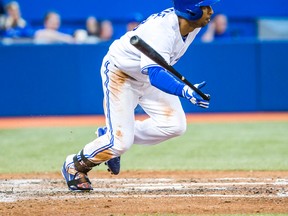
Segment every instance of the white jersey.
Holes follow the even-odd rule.
[[[85,145],[83,149],[77,155],[73,154],[68,156],[63,166],[62,173],[70,190],[91,190],[92,188],[86,175],[91,168],[106,161],[110,171],[114,174],[118,174],[120,169],[120,156],[130,149],[133,144],[148,145],[154,145],[180,135],[184,133],[187,127],[187,121],[179,97],[183,91],[185,94],[188,90],[184,89],[179,83],[165,73],[160,74],[160,79],[155,81],[161,84],[159,88],[149,82],[149,77],[147,72],[149,67],[158,65],[143,54],[136,48],[130,44],[130,38],[135,35],[139,36],[160,54],[170,65],[174,65],[185,52],[201,28],[199,28],[190,33],[183,39],[180,33],[178,18],[172,7],[157,14],[152,15],[135,29],[127,33],[118,40],[114,41],[111,45],[107,54],[103,59],[101,69],[101,74],[104,100],[103,105],[106,123],[106,127],[97,131],[98,137]],[[135,120],[135,109],[137,105],[141,106],[147,115],[146,119],[142,121]],[[161,90],[163,86],[167,82],[172,91],[167,91]],[[80,183],[75,180],[75,176],[80,176]],[[194,103],[192,99],[197,99],[190,97],[191,93],[187,99]]]
[[[135,35],[137,35],[158,52],[166,61],[169,65],[174,65],[186,51],[200,30],[202,28],[198,28],[188,34],[187,38],[184,41],[180,33],[178,17],[175,13],[174,8],[169,8],[157,14],[154,14],[144,21],[134,30],[128,32],[119,39],[114,41],[109,48],[108,56],[112,64],[128,75],[139,81],[149,81],[147,74],[147,68],[157,64],[142,53],[132,45],[130,43],[130,38]]]

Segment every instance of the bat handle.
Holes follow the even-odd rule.
[[[206,94],[205,94],[197,88],[195,86],[195,90],[193,87],[193,90],[198,94],[205,100],[210,101],[210,95]]]
[[[191,88],[199,95],[205,100],[210,101],[210,96],[209,94],[205,94],[191,83],[183,77],[182,78],[181,80]]]

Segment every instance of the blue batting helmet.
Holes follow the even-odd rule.
[[[210,6],[216,3],[221,0],[173,0],[174,4],[175,13],[179,16],[184,18],[188,20],[197,20],[201,18],[203,14],[201,7],[202,6]]]

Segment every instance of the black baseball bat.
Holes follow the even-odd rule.
[[[205,94],[197,88],[191,83],[174,68],[166,62],[164,58],[156,51],[142,39],[139,36],[135,35],[130,38],[130,43],[134,46],[144,54],[152,60],[167,70],[172,74],[178,78],[191,88],[197,93],[205,100],[209,101],[210,100],[210,96]]]

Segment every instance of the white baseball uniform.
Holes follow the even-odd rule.
[[[118,40],[116,40],[112,43],[106,56],[104,57],[101,69],[101,73],[104,95],[104,110],[106,118],[107,133],[89,143],[84,147],[83,152],[86,158],[95,163],[101,163],[115,157],[119,156],[129,149],[133,143],[140,144],[153,145],[184,133],[186,129],[186,118],[178,96],[166,93],[151,85],[147,73],[147,68],[157,64],[154,62],[130,44],[130,38],[135,35],[139,36],[159,53],[170,65],[174,65],[185,52],[201,28],[194,29],[184,40],[180,34],[178,18],[172,7],[157,14],[152,15],[138,26],[135,30],[128,32]],[[134,109],[139,104],[149,116],[149,118],[143,121],[135,121]]]

